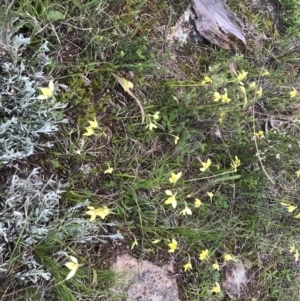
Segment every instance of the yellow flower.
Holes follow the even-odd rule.
[[[67,262],[65,265],[70,271],[66,278],[66,280],[67,280],[73,277],[75,274],[80,265],[79,266],[78,261],[75,257],[71,256],[70,255],[71,262]]]
[[[290,98],[293,98],[297,96],[298,95],[298,91],[293,87],[293,91],[289,92],[290,96]]]
[[[225,90],[226,92],[223,94],[222,95],[218,92],[214,92],[214,100],[215,102],[220,100],[221,99],[223,103],[228,103],[232,100],[229,98],[228,97],[227,92],[225,88]]]
[[[182,172],[180,172],[176,174],[174,173],[172,173],[170,178],[169,179],[170,183],[171,183],[175,185],[178,180],[182,175]]]
[[[223,103],[228,103],[232,100],[229,98],[228,98],[227,94],[227,90],[221,97]]]
[[[291,213],[296,209],[297,209],[297,206],[291,205],[288,207],[288,212]]]
[[[245,72],[243,69],[242,72],[238,72],[237,79],[239,82],[243,81],[246,77],[248,73],[249,72]]]
[[[212,81],[210,77],[207,76],[206,75],[204,79],[206,83],[212,83]]]
[[[284,202],[280,202],[281,205],[285,207],[287,207],[287,211],[290,213],[291,213],[297,209],[297,206],[292,205]]]
[[[150,121],[149,122],[145,128],[149,128],[150,132],[151,131],[156,128],[157,128],[157,125],[154,123]]]
[[[263,70],[263,71],[261,75],[264,77],[264,76],[268,76],[270,74],[268,70],[264,69]]]
[[[185,272],[190,269],[192,269],[192,266],[190,261],[184,265],[183,266]]]
[[[208,158],[207,162],[201,162],[201,163],[203,167],[199,169],[201,170],[199,171],[205,171],[209,168],[211,164],[211,160],[209,159]]]
[[[300,169],[297,171],[296,172],[297,177],[299,177],[300,175]]]
[[[101,219],[105,219],[105,218],[109,213],[110,215],[110,210],[107,206],[101,207],[100,207],[96,209],[92,206],[88,206],[89,211],[86,212],[87,215],[91,215],[90,221],[94,221],[98,215]]]
[[[49,81],[49,86],[45,88],[38,88],[41,90],[42,94],[37,97],[37,99],[44,100],[49,99],[47,98],[52,98],[53,96],[54,88],[54,84],[52,80]]]
[[[110,166],[108,163],[108,167],[104,172],[104,174],[112,174],[112,173],[114,169],[115,168],[111,167]]]
[[[178,142],[180,138],[178,135],[173,136],[174,138],[174,144],[176,145]]]
[[[250,89],[255,89],[256,87],[256,83],[254,81],[250,83],[249,86]]]
[[[236,155],[234,160],[232,160],[231,165],[232,168],[234,172],[237,172],[237,166],[238,168],[241,164],[240,159],[239,160],[237,156]]]
[[[260,97],[262,96],[262,87],[260,87],[260,89],[256,91],[256,96],[257,94],[259,98]]]
[[[233,256],[229,254],[225,254],[224,256],[224,260],[227,261],[235,261],[234,257]]]
[[[158,111],[156,112],[155,113],[153,116],[154,119],[157,120],[161,117],[159,116],[160,112]]]
[[[299,219],[300,219],[300,213],[298,213],[298,214],[294,216],[294,218]]]
[[[167,190],[165,191],[166,195],[168,195],[169,196],[167,200],[166,199],[165,204],[171,204],[174,209],[177,207],[177,203],[176,199],[177,191],[174,195],[171,190]]]
[[[221,98],[221,94],[218,92],[214,92],[214,100],[215,102],[220,100]]]
[[[292,253],[294,253],[296,250],[294,243],[290,248],[289,252]]]
[[[212,199],[214,195],[212,192],[207,192],[206,195],[207,193],[207,197],[208,195],[211,200],[212,200]]]
[[[203,81],[201,82],[201,86],[206,85],[204,84],[212,83],[212,81],[210,77],[206,76],[205,76]]]
[[[214,270],[218,270],[219,272],[220,268],[219,265],[217,261],[215,261],[215,262],[212,266]]]
[[[295,254],[294,255],[296,263],[299,259],[299,254],[298,250],[295,250]]]
[[[186,201],[185,203],[185,207],[180,213],[180,214],[184,215],[188,214],[186,215],[192,215],[192,212],[190,208],[188,207]]]
[[[258,138],[263,138],[264,136],[263,130],[262,132],[261,130],[259,131],[254,133],[254,136]]]
[[[94,134],[95,134],[94,129],[90,127],[86,127],[86,133],[83,134],[83,136],[90,136]]]
[[[206,259],[208,259],[209,255],[209,250],[207,249],[203,250],[199,255],[199,259],[202,261]]]
[[[90,124],[89,128],[95,129],[100,127],[99,126],[97,121],[95,117],[94,116],[94,120],[92,121],[88,121]]]
[[[201,200],[199,199],[195,199],[194,206],[195,208],[199,208],[202,204]]]
[[[221,290],[220,286],[218,282],[214,283],[217,284],[210,290],[215,293],[220,293],[221,291]]]
[[[178,248],[178,244],[176,240],[174,239],[171,240],[173,241],[169,244],[167,245],[171,248],[167,251],[170,253],[174,253],[177,248]]]

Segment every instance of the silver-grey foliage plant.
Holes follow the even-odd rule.
[[[10,276],[19,283],[31,283],[38,284],[52,279],[51,272],[35,257],[34,250],[41,244],[62,241],[81,243],[85,244],[89,241],[103,243],[107,237],[114,239],[122,239],[122,235],[118,233],[113,235],[99,235],[99,228],[104,224],[100,222],[90,222],[88,217],[73,217],[82,213],[90,203],[88,200],[66,209],[60,207],[61,196],[68,184],[63,184],[53,176],[45,179],[40,168],[23,168],[21,173],[19,165],[15,160],[19,161],[33,154],[36,148],[50,147],[49,136],[58,130],[58,125],[67,121],[61,117],[66,104],[58,103],[55,99],[40,100],[37,98],[38,88],[48,84],[44,79],[43,68],[50,63],[50,59],[47,55],[47,42],[45,42],[33,56],[34,62],[29,68],[27,61],[23,57],[24,53],[31,40],[18,32],[19,27],[18,18],[10,22],[3,22],[0,28],[0,168],[8,164],[18,172],[5,180],[7,184],[0,193],[0,278]],[[47,250],[53,252],[51,260],[55,262],[61,261],[61,252],[67,255],[66,250],[54,250]],[[58,84],[54,92],[59,92]],[[15,283],[9,283],[13,288]]]
[[[27,66],[28,62],[22,57],[30,43],[30,39],[19,33],[17,24],[20,21],[16,18],[12,21],[0,26],[0,67],[1,74],[0,79],[0,166],[15,160],[19,160],[32,155],[36,148],[50,147],[51,143],[46,138],[58,130],[58,124],[67,122],[67,120],[61,118],[61,112],[67,105],[55,101],[54,99],[42,100],[37,99],[38,88],[45,85],[43,73],[43,68],[51,62],[46,53],[49,51],[46,41],[31,58],[37,63],[33,66]]]
[[[99,228],[105,224],[98,222],[91,223],[88,218],[83,218],[73,217],[84,210],[90,204],[89,199],[68,209],[60,208],[59,204],[62,194],[68,184],[64,184],[52,177],[46,181],[41,173],[39,168],[35,168],[28,174],[23,173],[23,176],[13,175],[10,180],[10,185],[5,193],[6,197],[2,204],[2,208],[0,212],[0,263],[0,274],[8,272],[8,268],[13,262],[17,262],[18,268],[14,278],[21,280],[24,283],[30,282],[37,283],[39,279],[51,280],[51,273],[44,268],[36,259],[32,251],[42,242],[62,241],[66,240],[84,244],[90,241],[98,243],[105,242],[104,238],[123,239],[122,235],[118,233],[114,235],[98,235]],[[114,224],[107,224],[111,226]]]

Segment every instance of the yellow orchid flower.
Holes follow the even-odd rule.
[[[222,95],[221,94],[221,99],[223,103],[228,103],[232,100],[229,98],[228,99],[227,91]]]
[[[297,206],[292,205],[288,203],[282,202],[280,202],[281,205],[285,207],[286,207],[288,212],[291,213],[297,209]]]
[[[47,98],[52,98],[53,96],[54,88],[54,84],[52,80],[49,81],[49,86],[45,88],[38,88],[41,90],[42,94],[37,97],[37,99],[44,100],[49,99]]]
[[[210,290],[215,293],[220,293],[221,291],[221,290],[220,286],[218,282],[214,283],[217,284]]]
[[[265,76],[268,76],[270,74],[268,70],[267,69],[263,69],[262,73],[260,74],[264,77]]]
[[[174,173],[172,173],[170,178],[169,179],[170,183],[171,183],[175,185],[178,180],[182,175],[182,172],[180,172],[176,174]]]
[[[288,212],[291,213],[297,209],[297,206],[291,205],[288,207]]]
[[[114,169],[112,166],[111,168],[109,163],[108,162],[108,167],[104,172],[104,174],[112,174],[112,173]]]
[[[202,204],[201,200],[199,199],[195,199],[194,206],[195,208],[199,208]]]
[[[293,98],[297,96],[298,95],[298,91],[293,87],[293,91],[289,92],[290,96],[290,98]]]
[[[174,209],[177,207],[177,203],[176,199],[177,191],[174,195],[171,190],[166,190],[165,192],[167,196],[169,196],[167,200],[166,199],[165,204],[171,204]]]
[[[209,250],[207,249],[203,250],[199,255],[199,259],[202,261],[206,259],[208,259],[209,255]]]
[[[219,272],[220,268],[219,265],[217,261],[215,261],[215,262],[212,266],[214,270],[218,270]]]
[[[236,171],[237,173],[237,166],[238,168],[241,164],[241,163],[240,159],[236,156],[235,155],[235,159],[231,161],[231,167],[235,173]]]
[[[209,83],[212,83],[212,81],[210,77],[206,76],[205,76],[203,81],[202,81],[200,85],[202,86]]]
[[[220,100],[221,98],[221,94],[218,92],[214,92],[214,101],[216,102]]]
[[[172,135],[174,138],[174,143],[175,145],[179,143],[178,142],[180,139],[179,135]]]
[[[178,244],[176,240],[174,239],[171,240],[173,241],[169,244],[167,245],[171,248],[167,251],[170,253],[174,253],[177,248],[178,248]]]
[[[188,207],[186,201],[185,203],[185,207],[180,213],[180,214],[185,215],[192,215],[192,210]]]
[[[183,266],[185,272],[188,270],[192,269],[192,265],[190,261],[188,262],[184,265]]]
[[[224,253],[224,260],[227,261],[236,261],[234,257],[231,255],[226,253],[225,255]]]
[[[159,116],[160,112],[158,111],[156,112],[155,113],[152,117],[155,119],[153,120],[157,120],[161,117]]]
[[[70,256],[71,262],[67,262],[65,265],[70,271],[66,278],[66,280],[67,280],[73,277],[75,274],[80,265],[79,266],[78,261],[74,256]]]
[[[242,72],[238,72],[237,79],[238,82],[242,82],[246,77],[248,73],[249,72],[245,72],[243,69]]]
[[[200,168],[200,171],[204,172],[205,170],[206,172],[207,168],[208,170],[211,164],[212,163],[210,159],[208,159],[207,162],[201,162],[202,166],[202,168]]]
[[[89,128],[90,128],[94,129],[99,128],[98,122],[97,121],[95,116],[93,121],[88,121],[90,124]]]
[[[250,89],[255,89],[256,87],[256,83],[254,81],[250,83],[249,86]]]
[[[105,218],[109,213],[110,215],[110,210],[107,206],[101,207],[100,207],[96,209],[92,206],[88,206],[89,211],[86,212],[87,215],[91,215],[90,221],[94,221],[98,215],[101,219],[105,219]]]
[[[207,192],[208,193],[206,193],[208,197],[209,195],[209,197],[211,201],[214,195],[212,192]]]
[[[262,132],[261,130],[259,131],[254,133],[254,136],[258,138],[263,138],[264,136],[263,130]]]
[[[149,122],[146,126],[145,128],[149,128],[150,132],[151,131],[156,128],[157,128],[157,125],[151,121],[149,121]]]
[[[94,129],[90,127],[86,127],[86,132],[82,135],[85,136],[90,136],[94,134],[95,134]]]

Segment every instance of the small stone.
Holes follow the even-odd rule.
[[[123,294],[126,296],[126,301],[133,301],[137,300],[142,301],[180,301],[178,295],[178,290],[175,278],[170,276],[170,271],[174,270],[169,265],[166,265],[162,267],[157,266],[148,261],[138,260],[127,254],[118,256],[116,262],[113,264],[112,269],[117,275],[117,280],[113,290],[114,293]]]

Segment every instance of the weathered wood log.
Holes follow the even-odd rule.
[[[197,29],[201,36],[202,36],[212,43],[224,49],[229,49],[232,45],[232,47],[236,48],[237,40],[241,40],[245,46],[246,44],[246,40],[241,28],[243,26],[243,22],[227,8],[225,4],[220,0],[192,0],[192,6],[195,12],[196,16],[195,24]]]

